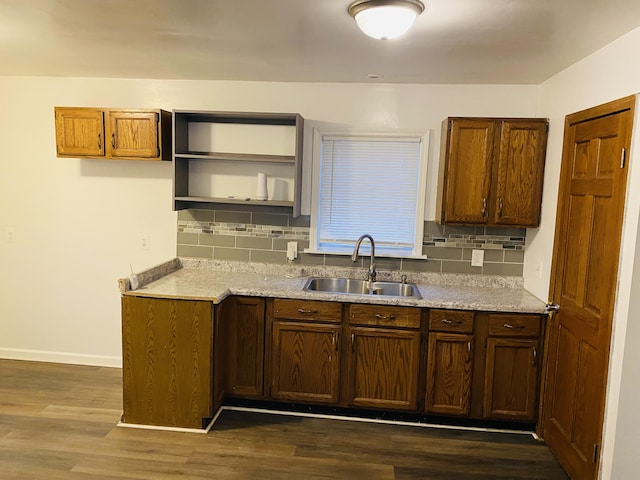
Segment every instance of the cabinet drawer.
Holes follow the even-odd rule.
[[[404,307],[399,307],[380,305],[371,305],[353,304],[349,306],[349,323],[353,325],[369,325],[395,327],[416,328],[420,328],[421,312],[420,308]]]
[[[468,311],[444,310],[431,310],[430,313],[429,327],[430,331],[452,332],[469,333],[473,332],[474,312]]]
[[[279,319],[285,319],[315,321],[321,321],[337,323],[341,323],[341,303],[318,301],[280,299],[274,299],[274,318]]]
[[[527,337],[539,337],[541,328],[541,321],[539,316],[531,315],[501,314],[489,314],[489,336]]]

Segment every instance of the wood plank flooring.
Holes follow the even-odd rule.
[[[568,478],[545,446],[527,435],[494,433],[376,424],[225,410],[209,434],[153,431],[115,427],[121,413],[121,369],[0,360],[0,479],[5,480],[101,480],[152,479],[157,480],[244,479],[324,479],[409,480],[424,479],[445,480],[525,479],[564,480]]]

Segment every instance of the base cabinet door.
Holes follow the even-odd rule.
[[[227,339],[228,357],[226,364],[228,379],[228,393],[235,396],[254,397],[263,397],[264,322],[265,316],[265,299],[257,297],[232,297],[227,314],[229,318],[227,323],[228,335]]]
[[[538,381],[539,377],[538,362],[538,340],[505,338],[490,338],[487,341],[486,373],[485,382],[484,414],[486,418],[520,421],[535,421],[537,415]]]
[[[213,322],[212,302],[131,297],[124,296],[122,300],[123,382],[123,418],[125,423],[193,428],[203,428],[213,416],[212,360]]]
[[[284,321],[274,321],[272,329],[272,357],[271,374],[272,378],[271,397],[283,400],[319,403],[337,403],[339,399],[339,390],[340,352],[339,347],[341,326],[337,324],[303,323]]]
[[[429,333],[428,346],[426,412],[431,413],[467,416],[470,412],[473,364],[473,335],[436,332]]]
[[[348,401],[349,406],[405,410],[417,410],[418,388],[421,332],[417,331],[410,331],[378,328],[350,327],[348,337],[350,344],[348,382]]]

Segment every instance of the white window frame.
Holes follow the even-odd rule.
[[[333,137],[356,140],[361,139],[398,141],[403,139],[420,140],[420,155],[418,173],[418,179],[413,246],[411,253],[391,250],[380,245],[376,244],[376,257],[405,258],[413,258],[424,259],[428,258],[422,252],[427,183],[429,140],[429,131],[424,132],[406,131],[389,132],[347,131],[325,131],[315,128],[313,142],[311,211],[310,220],[310,238],[309,248],[305,249],[306,253],[334,255],[351,255],[352,251],[347,252],[321,248],[319,244],[319,220],[320,188],[322,160],[321,150],[323,137]],[[372,205],[377,201],[384,201],[385,185],[380,185],[378,189],[373,189],[371,193]],[[367,254],[370,248],[367,241],[363,245],[362,253]],[[355,247],[356,237],[353,241]]]

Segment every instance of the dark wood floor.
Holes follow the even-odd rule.
[[[212,479],[364,479],[369,480],[458,479],[538,479],[551,480],[568,478],[545,446],[527,435],[478,432],[376,424],[232,411],[224,411],[209,434],[165,432],[115,427],[121,413],[121,373],[118,369],[0,360],[0,479],[5,480],[33,480]]]

